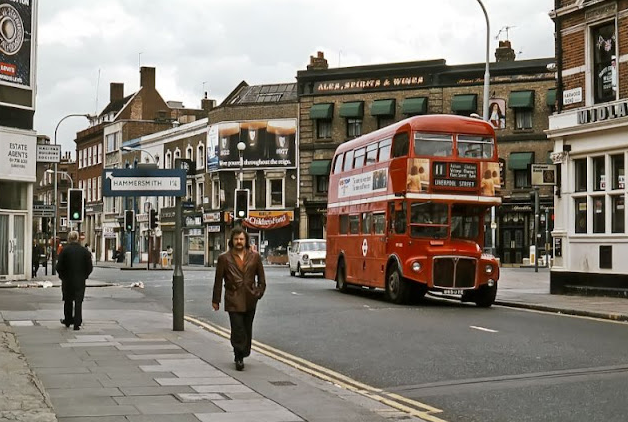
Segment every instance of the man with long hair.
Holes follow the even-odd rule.
[[[214,311],[219,311],[222,294],[223,280],[225,289],[224,306],[229,315],[231,328],[231,342],[234,352],[236,370],[240,371],[244,369],[243,359],[250,355],[252,336],[252,328],[257,302],[263,296],[266,286],[264,269],[260,255],[256,252],[251,250],[249,236],[242,228],[236,227],[231,232],[229,244],[229,251],[222,253],[218,258],[213,292],[212,305]]]

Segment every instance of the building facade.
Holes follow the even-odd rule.
[[[555,143],[553,158],[560,170],[559,184],[556,190],[556,215],[554,231],[554,265],[551,270],[550,285],[552,293],[587,292],[626,296],[628,289],[628,263],[625,258],[628,253],[628,237],[626,233],[625,198],[626,194],[625,171],[628,142],[625,135],[628,130],[628,1],[576,0],[558,0],[551,15],[555,23],[558,79],[557,112],[550,117],[548,135]]]
[[[329,69],[323,54],[318,52],[317,57],[311,57],[307,70],[298,72],[300,161],[300,238],[323,238],[330,165],[335,150],[342,142],[414,115],[448,113],[471,115],[481,113],[482,106],[484,63],[448,66],[444,60],[437,60]],[[494,225],[487,221],[487,246],[500,257],[503,263],[521,264],[529,255],[533,239],[534,214],[530,199],[531,186],[530,165],[536,163],[546,163],[552,147],[544,132],[554,104],[555,74],[551,69],[554,58],[514,61],[515,54],[508,41],[502,41],[496,52],[496,62],[490,64],[490,99],[491,121],[495,127],[502,170],[501,194],[504,204],[496,211]],[[550,212],[553,208],[552,188],[544,188],[540,190],[542,207]],[[551,223],[551,216],[542,219]]]

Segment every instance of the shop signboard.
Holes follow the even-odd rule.
[[[13,130],[12,129],[0,131],[0,144],[4,146],[0,151],[0,179],[7,179],[16,181],[31,182],[36,182],[36,137],[34,132],[30,133],[23,131]]]
[[[224,170],[240,169],[240,153],[242,157],[242,168],[247,169],[296,168],[296,119],[277,119],[273,120],[239,121],[223,122],[208,127],[207,138],[207,172]],[[237,147],[239,143],[243,143],[245,147],[241,153]]]
[[[556,165],[552,164],[531,164],[531,181],[533,186],[537,186],[550,185],[552,186],[556,184]]]
[[[258,229],[274,229],[284,227],[290,224],[293,219],[294,214],[293,211],[249,211],[249,217],[242,222],[246,227]]]
[[[36,20],[37,0],[0,0],[0,105],[4,105],[33,110],[34,106],[34,70],[36,42]]]

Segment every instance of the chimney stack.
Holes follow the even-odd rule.
[[[140,67],[140,87],[150,88],[155,89],[155,67]]]
[[[117,83],[114,82],[110,83],[110,102],[113,102],[118,100],[122,100],[124,97],[124,84],[122,83]]]
[[[318,57],[310,56],[310,63],[307,67],[307,70],[327,70],[328,68],[328,63],[326,59],[324,57],[324,53],[320,51],[316,53]]]
[[[514,61],[516,56],[514,51],[511,47],[511,44],[509,40],[500,41],[499,40],[499,46],[495,52],[496,61],[499,62]]]

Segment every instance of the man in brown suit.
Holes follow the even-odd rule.
[[[244,367],[243,359],[250,355],[252,336],[252,328],[257,302],[263,295],[266,287],[264,270],[260,255],[250,249],[249,236],[242,228],[237,227],[232,230],[229,244],[230,250],[222,254],[218,258],[213,293],[212,305],[215,312],[219,310],[224,279],[225,294],[224,307],[229,314],[231,329],[231,343],[234,349],[236,370],[241,371]]]

